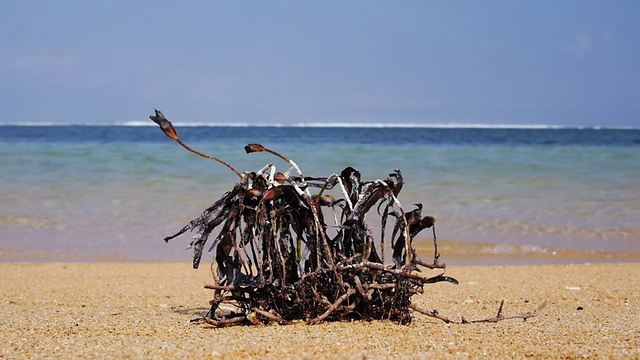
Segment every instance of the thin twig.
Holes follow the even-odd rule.
[[[388,289],[395,288],[396,286],[396,284],[391,283],[381,284],[377,283],[374,283],[367,285],[368,290],[369,289]]]
[[[229,285],[210,285],[208,284],[203,287],[207,289],[226,291],[251,291],[251,289],[249,288],[245,288],[237,286]]]
[[[431,264],[427,263],[416,257],[415,256],[412,260],[414,264],[419,265],[425,267],[429,269],[444,269],[446,268],[446,264],[441,264],[437,263]]]
[[[444,316],[440,315],[437,310],[428,311],[420,308],[413,304],[409,305],[409,308],[414,310],[420,313],[428,316],[431,317],[439,319],[445,322],[446,323],[453,323],[453,321]]]
[[[519,314],[506,315],[502,315],[502,311],[504,300],[502,300],[497,316],[490,318],[477,320],[467,321],[463,319],[463,323],[477,323],[486,322],[493,323],[508,319],[521,318],[525,320],[529,318],[537,316],[547,305],[549,302],[545,301],[541,304],[533,311],[525,313]]]
[[[367,300],[371,300],[370,296],[369,296],[364,288],[362,283],[360,279],[357,275],[354,276],[354,280],[356,287],[356,288],[361,295]]]
[[[435,218],[432,227],[433,234],[434,254],[434,261],[433,265],[436,266],[440,265],[439,264],[440,253],[438,251],[437,241],[436,237],[435,222]]]
[[[356,289],[349,289],[347,292],[340,297],[321,315],[309,321],[309,324],[313,325],[323,320],[331,314],[336,308],[339,305],[344,301],[350,296],[356,293]]]
[[[365,267],[371,268],[383,271],[388,272],[397,276],[402,277],[408,278],[421,281],[426,281],[427,279],[418,275],[408,272],[404,270],[395,269],[391,268],[379,263],[366,261],[361,262],[356,264],[344,265],[337,268],[340,270],[353,269],[357,269]]]
[[[179,143],[182,147],[189,151],[202,157],[203,157],[216,161],[221,164],[225,166],[232,171],[240,178],[242,179],[243,175],[234,168],[229,164],[223,160],[217,157],[203,153],[197,150],[190,147],[183,142],[182,142],[179,138],[174,140]]]
[[[270,320],[274,321],[282,325],[289,325],[293,324],[293,323],[284,319],[280,316],[254,307],[254,308],[250,309],[259,315],[265,317]]]
[[[235,317],[228,319],[214,320],[207,317],[203,317],[202,320],[208,324],[218,327],[223,327],[237,323],[242,322],[247,320],[245,316],[237,316],[239,317]]]

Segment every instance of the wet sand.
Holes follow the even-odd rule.
[[[240,326],[218,329],[202,324],[189,324],[189,320],[206,312],[211,293],[202,286],[212,281],[208,266],[193,271],[188,263],[154,263],[142,264],[108,263],[1,263],[0,358],[345,358],[349,359],[402,358],[577,358],[640,358],[640,291],[638,287],[640,264],[616,264],[470,267],[466,266],[449,266],[446,274],[458,279],[460,284],[439,283],[425,286],[425,295],[413,296],[413,303],[427,309],[434,309],[453,320],[471,320],[495,316],[501,300],[505,300],[504,315],[532,311],[542,302],[548,301],[548,305],[538,316],[527,320],[513,319],[496,323],[450,324],[417,313],[411,325],[406,326],[384,321],[281,326]]]

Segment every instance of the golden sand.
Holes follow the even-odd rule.
[[[0,293],[0,358],[344,358],[348,359],[411,358],[640,358],[640,264],[567,265],[499,267],[450,267],[446,274],[458,279],[460,284],[439,283],[425,286],[425,295],[413,297],[413,303],[427,309],[435,309],[452,320],[488,318],[495,315],[501,300],[505,301],[503,314],[533,311],[541,302],[548,301],[548,305],[538,316],[527,320],[513,319],[495,323],[449,324],[418,314],[410,325],[405,326],[386,321],[325,323],[317,325],[265,326],[238,326],[218,329],[202,324],[189,324],[189,320],[206,312],[211,293],[202,286],[211,282],[211,274],[206,266],[196,271],[186,263],[130,264],[99,263],[53,263],[49,264],[1,264]]]

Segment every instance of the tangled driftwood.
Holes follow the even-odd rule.
[[[435,218],[421,215],[422,205],[411,211],[406,211],[397,198],[404,184],[401,171],[396,169],[384,180],[362,181],[359,171],[350,167],[327,177],[306,177],[294,161],[258,144],[250,144],[245,147],[246,153],[267,152],[284,160],[291,167],[285,173],[278,172],[272,163],[257,171],[241,173],[222,160],[192,149],[181,141],[172,125],[160,111],[149,117],[157,123],[166,134],[188,150],[221,163],[238,175],[239,181],[232,189],[174,235],[164,238],[168,241],[188,231],[196,232],[191,243],[194,269],[198,267],[206,244],[215,229],[220,229],[207,250],[215,252],[213,265],[215,284],[205,286],[214,291],[210,309],[202,320],[217,327],[238,323],[257,323],[276,322],[282,324],[303,321],[313,324],[326,320],[361,319],[367,320],[388,319],[403,324],[411,322],[410,309],[449,322],[435,311],[426,311],[411,304],[411,296],[422,292],[425,284],[444,281],[457,284],[457,280],[444,275],[445,265],[440,263],[435,230]],[[428,228],[433,229],[434,259],[428,263],[421,260],[412,247],[412,241],[419,232]],[[373,209],[377,211],[381,219],[379,242],[365,220],[366,214]],[[393,264],[384,265],[384,252],[387,223],[390,219],[393,223],[390,239]],[[419,274],[419,267],[442,270],[437,276],[425,277]],[[327,193],[334,189],[341,196],[337,198]]]

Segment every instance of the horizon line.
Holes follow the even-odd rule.
[[[316,122],[308,123],[256,123],[202,122],[173,122],[174,126],[187,127],[269,127],[274,128],[298,127],[303,128],[307,127],[312,128],[438,128],[445,129],[449,128],[454,129],[590,129],[597,130],[601,129],[624,130],[639,130],[640,126],[590,125],[561,125],[539,124],[494,124],[472,123],[372,123],[350,122],[328,122],[320,123]],[[40,126],[114,126],[137,127],[157,126],[156,124],[146,121],[126,121],[122,122],[112,122],[108,123],[90,122],[0,122],[0,126],[31,126],[35,127]]]

